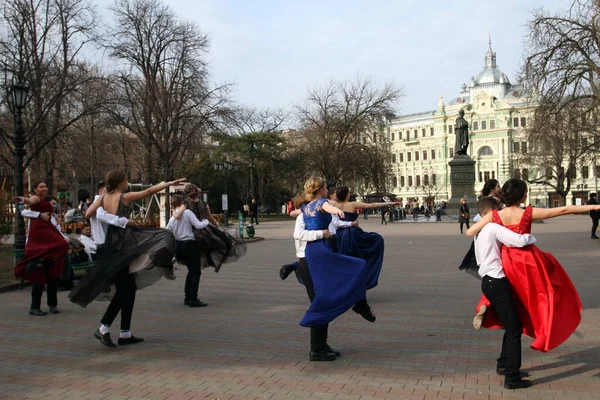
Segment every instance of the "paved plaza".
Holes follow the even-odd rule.
[[[456,223],[398,223],[381,226],[379,219],[360,220],[363,229],[381,232],[386,239],[386,256],[379,286],[368,293],[378,319],[373,325],[351,311],[336,320],[330,327],[329,343],[343,354],[336,362],[308,362],[309,330],[298,325],[309,300],[293,276],[282,282],[277,274],[281,264],[294,260],[293,221],[261,223],[256,232],[267,240],[249,244],[247,256],[235,264],[227,265],[217,274],[207,269],[201,280],[201,297],[210,307],[195,309],[182,306],[184,271],[180,271],[176,281],[164,281],[138,293],[132,330],[147,340],[139,345],[113,349],[105,348],[93,337],[106,303],[92,303],[86,310],[68,302],[65,291],[58,294],[61,314],[35,318],[28,315],[29,289],[0,294],[0,399],[218,399],[222,400],[263,399],[285,400],[306,399],[359,400],[386,399],[600,399],[600,288],[597,269],[600,243],[589,239],[590,218],[583,216],[572,216],[532,225],[542,249],[553,253],[564,265],[579,290],[584,307],[583,320],[577,332],[561,347],[545,354],[529,350],[530,338],[523,339],[523,367],[531,373],[535,386],[519,391],[504,390],[494,368],[501,341],[501,331],[475,331],[471,326],[473,311],[481,293],[478,281],[456,269],[471,241],[460,234]]]

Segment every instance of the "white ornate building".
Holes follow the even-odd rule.
[[[475,194],[480,191],[485,181],[494,177],[502,183],[512,177],[517,169],[523,175],[528,174],[528,167],[517,165],[518,153],[527,152],[527,143],[523,137],[522,128],[526,127],[534,106],[519,84],[512,84],[507,76],[497,67],[495,54],[490,43],[485,59],[484,69],[467,84],[463,84],[459,96],[446,103],[441,96],[435,110],[401,116],[386,127],[391,144],[393,176],[391,184],[392,192],[404,199],[417,199],[421,204],[428,196],[434,196],[436,201],[448,200],[451,195],[449,181],[450,171],[448,163],[453,157],[455,138],[453,130],[458,111],[463,108],[470,130],[470,143],[468,153],[476,161]],[[582,167],[567,199],[568,204],[575,203],[576,198],[586,199],[597,183],[593,166]],[[531,185],[529,203],[551,207],[558,205],[559,198],[551,192],[552,188],[541,185]]]

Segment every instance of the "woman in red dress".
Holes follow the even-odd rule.
[[[524,248],[516,248],[502,247],[502,262],[505,273],[512,287],[523,329],[523,333],[535,339],[531,346],[533,350],[546,352],[558,346],[568,339],[578,326],[581,319],[582,306],[576,289],[562,266],[551,254],[543,252],[535,244]],[[531,221],[547,219],[563,215],[586,212],[595,209],[600,209],[600,206],[570,206],[545,209],[528,207],[523,210],[519,206],[527,200],[527,183],[521,180],[511,179],[504,184],[500,196],[506,206],[503,210],[490,213],[467,231],[467,235],[472,236],[478,233],[485,224],[491,222],[500,224],[519,234],[531,233]],[[488,299],[483,296],[477,308],[474,326],[478,325],[493,329],[503,328]]]
[[[55,210],[50,202],[44,199],[49,189],[44,181],[34,183],[34,195],[29,198],[20,197],[16,199],[30,205],[31,209],[40,213],[40,219],[31,219],[24,255],[15,267],[14,273],[16,278],[28,280],[33,283],[32,292],[32,300],[29,315],[40,316],[48,314],[41,310],[41,299],[45,284],[47,287],[47,302],[50,312],[54,314],[59,313],[57,306],[57,280],[62,275],[65,264],[65,257],[69,249],[68,242],[50,221],[50,217]]]

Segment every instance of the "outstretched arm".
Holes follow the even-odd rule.
[[[389,202],[369,203],[355,202],[353,203],[355,208],[363,208],[370,209],[384,207],[394,205],[398,205],[402,203],[398,201],[396,202]]]
[[[467,236],[473,236],[479,233],[482,228],[489,223],[492,222],[492,218],[493,216],[491,212],[490,212],[483,217],[474,225],[470,227],[467,231]]]
[[[169,187],[186,181],[186,178],[180,178],[174,181],[166,182],[162,182],[147,189],[142,191],[134,192],[130,192],[123,194],[123,199],[125,204],[129,204],[143,198],[148,197],[159,192]]]
[[[503,226],[495,224],[494,227],[495,232],[494,233],[497,240],[501,243],[509,247],[522,247],[536,243],[536,238],[530,234],[518,234],[514,232]]]
[[[333,215],[337,215],[341,218],[345,217],[344,216],[344,212],[338,208],[332,205],[327,201],[323,204],[322,208],[324,211]]]
[[[41,200],[39,196],[34,195],[30,197],[28,197],[30,198],[21,196],[15,197],[16,202],[17,201],[21,201],[26,204],[30,205],[34,205],[39,204]]]
[[[547,209],[539,208],[532,208],[532,220],[539,220],[548,219],[564,215],[582,213],[591,211],[596,210],[600,210],[600,205],[585,205],[581,206],[566,206]]]

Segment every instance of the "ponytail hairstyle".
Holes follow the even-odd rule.
[[[526,196],[528,188],[526,182],[522,180],[513,178],[508,180],[502,187],[500,195],[500,200],[507,206],[519,205],[522,199]]]
[[[107,192],[112,192],[118,188],[120,184],[124,182],[127,178],[126,174],[122,171],[118,170],[112,170],[107,173],[105,177],[106,187]]]
[[[341,202],[346,201],[346,199],[350,191],[348,186],[342,186],[336,189],[336,195],[339,201]]]
[[[321,188],[325,187],[326,183],[325,178],[318,176],[312,176],[305,182],[304,187],[304,192],[306,196],[306,200],[309,202],[313,200],[316,196],[318,192]]]
[[[485,182],[485,183],[483,188],[481,192],[482,196],[490,196],[492,190],[493,190],[499,185],[499,181],[495,179],[490,179]]]

